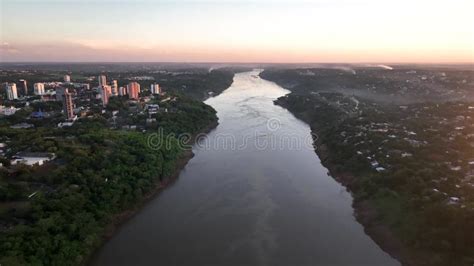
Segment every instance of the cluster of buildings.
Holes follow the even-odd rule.
[[[365,114],[370,114],[370,117],[357,117],[350,121],[346,120],[350,125],[340,127],[345,129],[336,136],[341,144],[352,147],[356,156],[368,162],[371,168],[378,172],[383,172],[393,174],[399,173],[405,169],[413,169],[413,178],[427,173],[431,176],[421,186],[425,197],[443,199],[445,204],[458,206],[465,209],[474,190],[474,156],[472,152],[474,145],[474,125],[472,121],[474,117],[474,107],[462,102],[429,103],[421,103],[395,106],[385,106],[361,102],[357,109],[362,109]],[[354,106],[338,106],[346,111],[356,111]],[[343,102],[342,96],[334,100]],[[382,122],[383,117],[390,118]]]
[[[24,96],[28,96],[29,92],[28,93],[28,88],[26,80],[21,79],[20,82],[22,91],[20,92],[17,87],[17,83],[4,83],[7,99],[11,101],[16,100],[20,97],[20,95]],[[34,95],[45,95],[45,87],[44,83],[34,83],[33,88],[34,86],[34,92],[33,90]]]
[[[28,89],[26,80],[22,79],[20,81],[21,87],[23,90],[22,92],[18,91],[16,84],[17,83],[4,83],[4,85],[8,101],[9,100],[15,100],[19,98],[20,94],[25,95],[25,96],[28,95]]]
[[[73,121],[77,118],[75,111],[74,99],[80,99],[84,102],[89,97],[95,95],[95,99],[100,99],[104,108],[109,102],[110,97],[119,96],[128,96],[129,99],[135,101],[140,99],[141,88],[139,83],[135,81],[131,81],[125,86],[119,86],[117,80],[112,80],[108,83],[106,75],[97,76],[98,86],[91,90],[88,83],[75,83],[71,81],[71,75],[63,75],[63,82],[51,82],[47,83],[39,82],[33,84],[32,95],[29,95],[27,81],[23,79],[20,80],[20,87],[17,89],[17,83],[8,82],[3,84],[6,94],[6,99],[10,101],[26,101],[27,106],[32,98],[30,96],[40,96],[40,101],[57,101],[62,102],[63,112],[68,121]],[[13,115],[19,108],[0,106],[0,115]],[[156,83],[152,83],[150,87],[151,94],[160,94],[161,90],[160,85]],[[37,97],[33,97],[33,101],[38,101]],[[48,90],[45,89],[47,86]]]
[[[21,79],[20,82],[21,83],[22,91],[20,92],[17,87],[16,83],[4,83],[4,87],[6,92],[7,99],[11,101],[19,99],[20,96],[27,96],[29,95],[28,88],[26,80]],[[46,94],[45,88],[45,84],[43,83],[34,83],[33,88],[34,88],[33,93],[35,95],[41,96]]]
[[[139,94],[141,91],[140,84],[134,81],[129,83],[126,87],[119,87],[117,81],[118,80],[112,80],[108,85],[106,75],[101,75],[98,77],[99,85],[99,94],[102,101],[103,106],[107,105],[110,97],[115,96],[123,96],[128,95],[129,99],[134,100],[139,100]],[[159,84],[153,83],[150,88],[151,94],[160,94],[161,90]]]

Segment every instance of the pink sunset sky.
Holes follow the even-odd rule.
[[[72,0],[28,1],[1,0],[0,60],[4,62],[19,61],[56,61],[97,62],[101,61],[168,62],[382,62],[459,63],[474,63],[474,5],[471,0],[431,1],[336,0],[298,1],[133,1],[76,1]]]

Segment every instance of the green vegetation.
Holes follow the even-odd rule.
[[[133,207],[175,171],[177,163],[185,155],[182,136],[197,134],[217,124],[216,110],[199,101],[220,93],[231,85],[235,69],[220,69],[210,70],[210,65],[145,64],[67,64],[3,65],[0,74],[0,82],[16,82],[21,96],[23,96],[22,85],[18,84],[19,79],[27,80],[29,91],[27,96],[13,101],[6,101],[4,89],[0,87],[0,105],[19,107],[14,115],[0,117],[0,218],[0,265],[77,265],[83,263],[101,243],[104,231],[114,218]],[[58,128],[58,124],[65,121],[61,101],[48,101],[32,94],[34,82],[45,82],[47,90],[55,90],[58,86],[67,87],[72,94],[76,113],[80,118],[70,127]],[[119,86],[125,86],[132,81],[138,81],[141,86],[140,101],[129,101],[127,96],[111,97],[105,110],[97,96],[98,74],[105,74],[108,81],[117,80]],[[11,165],[11,161],[21,152],[37,152],[55,154],[55,159],[42,165]],[[165,93],[160,95],[150,95],[149,86],[157,82]],[[71,75],[73,84],[58,83],[66,73]],[[156,148],[157,143],[164,144]]]
[[[193,98],[204,100],[210,96],[217,95],[229,87],[232,83],[234,74],[233,70],[227,69],[217,69],[201,75],[196,79],[196,74],[184,73],[177,75],[169,74],[164,77],[158,77],[156,78],[163,87],[167,90],[166,88],[171,88],[167,91],[184,94]]]
[[[418,102],[399,105],[374,100],[380,94],[390,91],[391,87],[383,87],[383,92],[373,93],[365,98],[354,96],[353,91],[340,90],[347,81],[344,77],[341,83],[335,76],[331,82],[323,77],[326,72],[337,73],[333,70],[313,69],[311,77],[301,70],[284,70],[286,74],[279,75],[283,70],[266,71],[261,76],[277,82],[292,91],[289,95],[279,98],[276,103],[287,108],[298,117],[309,123],[314,134],[316,150],[322,161],[334,177],[346,185],[353,193],[357,212],[358,203],[368,203],[376,211],[374,217],[361,217],[369,233],[374,225],[387,225],[393,233],[403,244],[400,260],[410,265],[472,265],[474,261],[474,188],[474,166],[473,135],[474,102],[445,101],[441,102]],[[350,78],[362,80],[371,88],[370,75],[361,74]],[[384,239],[374,234],[373,236],[384,248]],[[439,97],[439,87],[435,87],[438,91],[429,97]],[[394,88],[402,88],[401,84],[395,82]],[[403,81],[409,78],[399,77]],[[305,73],[302,77],[298,72]]]
[[[107,112],[103,114],[94,114],[87,118],[81,118],[71,127],[62,128],[50,127],[38,127],[31,129],[12,129],[8,127],[13,122],[6,119],[2,121],[0,129],[0,142],[7,143],[8,149],[1,161],[6,167],[0,169],[0,265],[78,265],[84,262],[88,257],[101,243],[105,227],[110,224],[115,216],[133,207],[142,200],[144,196],[172,174],[184,148],[179,144],[177,138],[154,134],[160,129],[167,133],[179,134],[184,133],[196,134],[218,121],[214,110],[203,103],[181,96],[172,96],[174,100],[160,104],[171,111],[153,114],[157,122],[143,130],[118,130],[113,127],[110,110],[118,110],[123,117],[132,117],[139,123],[143,123],[147,116],[129,112],[129,107],[124,99],[112,98]],[[10,165],[7,159],[21,151],[54,153],[58,158],[41,166]],[[148,144],[152,135],[154,143],[168,143],[159,147]],[[26,121],[27,113],[17,119]]]

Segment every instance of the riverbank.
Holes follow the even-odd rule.
[[[410,266],[431,265],[429,254],[423,254],[412,251],[405,247],[400,239],[395,234],[388,225],[381,223],[378,218],[379,214],[374,204],[368,200],[361,200],[356,197],[358,190],[355,184],[356,178],[352,173],[340,171],[337,170],[337,165],[331,161],[331,152],[320,137],[314,137],[322,135],[317,126],[311,125],[310,119],[301,113],[295,112],[283,101],[276,100],[274,103],[290,111],[293,115],[309,124],[313,135],[313,141],[314,150],[318,156],[322,165],[328,169],[328,174],[345,187],[347,191],[351,193],[353,200],[352,206],[354,210],[354,217],[364,228],[365,233],[372,238],[377,245],[383,250],[399,261],[403,265]]]
[[[368,201],[375,210],[374,218],[364,219],[364,225],[369,226],[373,224],[370,220],[389,227],[391,233],[402,242],[401,247],[407,250],[403,256],[419,265],[473,265],[474,261],[474,227],[473,188],[471,174],[472,169],[468,164],[472,149],[467,149],[472,141],[469,134],[472,125],[459,118],[472,116],[468,103],[458,101],[457,97],[449,97],[435,84],[425,87],[445,100],[439,102],[424,98],[417,102],[408,101],[402,105],[394,99],[396,89],[406,85],[405,78],[399,78],[409,72],[402,71],[391,78],[387,77],[390,73],[379,73],[363,68],[357,68],[357,75],[330,68],[314,68],[310,69],[268,69],[261,73],[262,77],[275,82],[292,92],[277,100],[287,106],[288,110],[299,116],[311,126],[313,132],[319,132],[321,140],[326,146],[333,176],[348,173],[353,175],[350,187],[355,202]],[[405,87],[401,95],[409,100],[416,99],[415,95],[408,95]],[[391,245],[378,241],[387,251]],[[384,84],[380,83],[381,78],[385,79]],[[390,251],[394,256],[397,251]],[[431,71],[423,67],[423,71]]]
[[[254,71],[236,75],[234,83],[227,92],[205,102],[218,112],[220,124],[217,129],[210,133],[208,145],[195,145],[195,156],[182,173],[179,181],[150,203],[132,219],[102,248],[93,265],[148,264],[158,261],[164,265],[311,265],[315,264],[330,265],[344,265],[357,264],[398,266],[398,262],[381,250],[364,232],[362,226],[353,219],[352,201],[348,192],[337,182],[326,176],[327,169],[320,164],[312,148],[312,143],[304,142],[301,149],[294,149],[290,146],[285,145],[277,149],[262,149],[254,136],[263,140],[267,136],[277,140],[287,138],[289,133],[297,139],[307,139],[311,136],[309,127],[304,122],[297,120],[286,109],[273,105],[273,100],[286,94],[286,90],[274,84],[255,77],[259,71]],[[274,132],[266,123],[270,117],[278,119],[285,128]],[[234,143],[239,146],[228,146]]]
[[[162,191],[173,184],[176,181],[180,174],[187,164],[194,156],[192,148],[188,149],[185,149],[181,155],[177,160],[174,168],[171,174],[162,180],[158,179],[153,188],[144,195],[141,201],[137,202],[134,206],[115,215],[110,219],[112,222],[106,226],[102,235],[100,242],[97,247],[83,263],[83,265],[88,265],[93,260],[97,253],[108,240],[109,240],[120,230],[121,226],[131,219],[149,202],[159,196]],[[217,120],[211,123],[192,136],[187,145],[194,145],[197,136],[208,133],[215,129],[219,124]]]
[[[354,216],[359,223],[364,227],[364,231],[369,235],[380,248],[402,263],[402,265],[411,266],[420,265],[424,265],[423,260],[413,257],[403,245],[401,241],[391,230],[388,225],[382,223],[377,219],[378,215],[375,207],[369,200],[359,200],[355,197],[356,187],[354,186],[355,176],[350,173],[344,172],[338,172],[335,165],[330,160],[330,151],[327,149],[322,141],[318,139],[314,143],[316,153],[320,159],[323,166],[327,168],[330,176],[343,185],[353,197],[353,202],[352,206],[354,210]],[[313,133],[318,134],[316,130],[312,129]]]

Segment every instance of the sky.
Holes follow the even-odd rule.
[[[22,61],[99,62],[206,62],[332,63],[474,63],[474,0],[348,0],[280,1],[258,0],[250,1],[219,1],[101,0],[0,0],[0,62]]]

